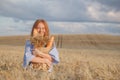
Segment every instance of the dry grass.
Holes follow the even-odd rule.
[[[14,43],[14,45],[10,44],[10,42],[6,42],[6,43],[9,43],[8,45],[7,44],[5,44],[5,40],[2,38],[3,41],[4,41],[4,44],[0,45],[0,80],[120,80],[120,44],[116,44],[116,43],[120,43],[120,38],[118,36],[115,37],[114,36],[107,36],[107,37],[104,37],[104,36],[97,36],[97,37],[93,36],[91,37],[87,35],[87,36],[83,35],[80,36],[78,35],[75,37],[76,38],[78,38],[79,41],[78,42],[79,45],[75,46],[73,45],[74,42],[72,42],[72,44],[65,44],[64,40],[65,41],[65,38],[67,39],[67,37],[63,38],[64,36],[63,35],[61,41],[60,40],[57,40],[58,38],[57,38],[58,36],[56,36],[56,43],[59,43],[60,44],[58,47],[60,47],[61,44],[63,45],[61,46],[62,48],[58,48],[60,54],[60,63],[57,65],[55,65],[53,71],[51,73],[48,73],[48,72],[34,71],[34,70],[31,70],[31,69],[25,70],[22,68],[22,61],[23,61],[24,47],[23,45],[20,45],[20,43],[24,44],[23,41],[21,41],[17,38],[14,37],[14,39],[16,39],[16,41],[13,40],[14,42],[11,41],[11,43]],[[68,37],[69,40],[74,40],[70,38],[70,36]],[[69,47],[70,45],[73,45],[74,47]],[[92,43],[90,44],[90,42],[92,42],[95,41],[95,43]],[[9,38],[6,38],[7,40],[6,41],[11,38],[10,37]],[[86,43],[83,43],[81,41],[82,40],[83,42],[86,42]],[[20,42],[19,44],[15,42]],[[74,49],[75,47],[77,47],[77,49]],[[72,38],[73,38],[73,35],[72,35]],[[68,41],[67,43],[71,41]],[[86,44],[86,45],[83,45],[83,44]],[[77,36],[79,36],[79,38]],[[26,37],[24,39],[26,39]],[[109,41],[107,41],[109,39]],[[57,42],[57,41],[59,41],[59,42]],[[111,43],[110,45],[109,43]],[[71,48],[70,50],[69,48]],[[1,40],[1,37],[0,40]],[[93,45],[96,44],[96,45]]]

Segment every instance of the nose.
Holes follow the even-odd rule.
[[[38,30],[39,34],[40,32],[44,32],[44,29],[39,28]]]
[[[44,32],[44,29],[40,29],[40,32]]]

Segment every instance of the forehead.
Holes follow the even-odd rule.
[[[45,25],[43,23],[39,23],[37,27],[45,27]]]

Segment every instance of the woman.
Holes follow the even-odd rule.
[[[30,63],[45,63],[50,67],[48,71],[50,72],[52,69],[53,64],[57,64],[59,61],[59,54],[57,50],[54,42],[52,42],[53,45],[51,50],[50,50],[49,54],[44,54],[46,53],[40,52],[39,55],[40,57],[34,55],[35,52],[38,52],[34,50],[37,50],[33,47],[35,46],[31,44],[30,40],[27,40],[26,43],[25,47],[24,60],[23,67],[26,68],[27,68],[27,65],[28,67]],[[50,36],[49,33],[49,29],[47,24],[45,20],[39,19],[37,20],[36,20],[33,26],[31,33],[31,37],[36,36],[39,34],[44,37],[49,36]]]

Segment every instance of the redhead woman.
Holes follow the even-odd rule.
[[[24,56],[24,60],[23,67],[26,68],[28,67],[30,63],[41,63],[45,64],[44,63],[48,65],[49,67],[49,71],[48,69],[49,73],[52,69],[53,65],[59,63],[59,54],[57,49],[56,48],[55,42],[54,41],[54,37],[51,37],[49,41],[50,41],[49,44],[47,44],[44,46],[52,44],[51,48],[48,54],[43,53],[45,52],[39,51],[39,55],[37,56],[33,54],[37,54],[38,52],[34,45],[30,43],[32,42],[29,40],[26,41],[25,49]],[[42,19],[37,19],[39,20],[36,20],[32,28],[31,35],[31,37],[35,37],[35,36],[39,35],[43,37],[50,37],[49,30],[48,26],[46,21]]]

